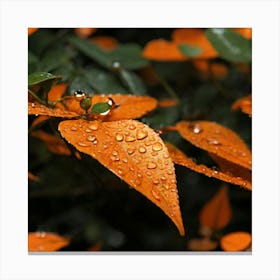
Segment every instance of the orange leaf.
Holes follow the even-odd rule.
[[[173,31],[172,35],[173,41],[176,45],[183,44],[187,44],[195,47],[199,47],[202,48],[202,53],[198,56],[195,58],[213,58],[218,56],[218,54],[214,48],[212,46],[205,35],[205,31],[202,30],[197,28],[185,28],[183,29],[177,29]]]
[[[32,34],[38,30],[40,28],[28,28],[28,36],[32,35]]]
[[[71,153],[67,146],[63,141],[62,139],[58,137],[47,133],[39,130],[37,131],[32,132],[31,136],[38,138],[43,141],[44,141],[49,151],[56,154],[65,155],[71,155]]]
[[[28,171],[28,179],[32,181],[38,182],[39,181],[39,177]]]
[[[34,129],[34,128],[40,124],[41,124],[50,118],[48,117],[50,116],[43,115],[38,116],[37,118],[35,118],[30,127],[30,130]]]
[[[48,93],[48,100],[51,101],[55,101],[61,98],[62,96],[65,92],[68,86],[68,84],[64,83],[60,84],[58,84],[52,87],[50,91]]]
[[[217,79],[222,79],[226,77],[228,73],[228,69],[227,68],[224,64],[220,63],[215,63],[211,62],[211,63],[207,60],[194,60],[193,63],[195,67],[195,68],[199,70],[203,79],[207,79],[211,77],[213,77]]]
[[[162,39],[157,39],[151,41],[146,44],[142,53],[143,56],[148,59],[162,61],[183,61],[187,60],[187,57],[186,57],[182,54],[181,53],[177,47],[177,45],[172,42],[167,41]]]
[[[214,154],[231,162],[251,170],[252,159],[251,158],[251,153],[243,141],[236,133],[231,130],[220,125],[214,122],[204,121],[194,121],[196,122],[181,121],[176,124],[176,130],[180,133],[182,137],[190,142],[194,145],[198,147]]]
[[[234,110],[241,109],[242,112],[247,114],[251,116],[252,114],[252,96],[250,95],[242,98],[241,98],[234,102],[230,109]]]
[[[165,98],[161,99],[158,103],[159,107],[164,108],[177,106],[178,105],[178,101],[176,99],[172,98]]]
[[[90,36],[91,35],[96,32],[97,29],[95,28],[75,28],[75,32],[78,36],[82,38],[86,38]]]
[[[79,116],[80,115],[76,113],[62,108],[51,108],[47,107],[44,105],[34,101],[35,102],[28,102],[28,114],[31,115],[41,115],[57,117],[71,118]]]
[[[244,37],[248,39],[252,39],[252,28],[234,28],[234,31],[238,33]]]
[[[36,232],[30,232],[32,233],[28,233],[28,251],[31,252],[48,252],[57,251],[62,248],[68,245],[70,241],[69,238],[65,238],[53,233]]]
[[[110,51],[116,48],[118,44],[118,41],[114,38],[110,36],[95,36],[90,40],[93,42],[103,49],[110,50]]]
[[[250,234],[246,232],[233,232],[223,236],[220,241],[221,248],[225,251],[243,251],[249,248],[250,247],[252,238]]]
[[[247,177],[242,177],[241,174],[235,175],[225,171],[221,169],[220,171],[215,169],[210,168],[202,164],[198,164],[194,162],[194,161],[181,151],[180,150],[169,143],[165,143],[165,146],[168,148],[169,154],[175,164],[181,165],[186,167],[198,173],[203,174],[209,177],[213,177],[218,179],[232,184],[239,185],[245,188],[250,190],[252,189],[251,182]]]
[[[201,239],[196,238],[188,241],[188,249],[192,251],[212,251],[216,249],[218,245],[218,242],[207,238],[199,238]]]
[[[205,204],[200,212],[199,217],[200,224],[205,227],[207,227],[213,230],[219,230],[224,228],[230,222],[232,214],[231,208],[228,196],[227,186],[225,185],[220,188],[220,189],[215,195],[212,199]]]
[[[181,235],[184,235],[184,229],[179,205],[174,165],[162,140],[152,129],[138,121],[132,120],[125,120],[110,122],[87,121],[82,120],[70,120],[60,122],[58,129],[63,137],[78,150],[91,156],[98,161],[115,174],[146,197],[164,211],[176,225]]]

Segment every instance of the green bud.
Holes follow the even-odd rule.
[[[80,107],[86,111],[91,107],[92,103],[91,97],[86,97],[80,101]]]

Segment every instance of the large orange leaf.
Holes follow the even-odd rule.
[[[167,41],[163,39],[156,39],[147,43],[147,44],[144,48],[142,54],[145,58],[153,60],[166,61],[183,61],[187,60],[187,57],[182,54],[179,50],[176,44],[172,43],[174,42]]]
[[[63,137],[79,151],[87,154],[96,159],[107,168],[146,197],[164,211],[176,225],[181,235],[184,235],[184,229],[179,204],[174,167],[173,163],[163,142],[156,132],[142,123],[134,120],[125,120],[110,122],[88,121],[82,120],[70,120],[60,122],[58,129]]]
[[[30,232],[28,235],[28,251],[31,252],[48,252],[57,251],[62,248],[68,245],[70,240],[69,239],[69,238],[62,237],[58,235],[53,233],[37,232]]]
[[[198,121],[192,122],[186,121],[182,121],[177,123],[175,127],[182,137],[190,142],[194,145],[227,160],[228,161],[236,164],[251,170],[251,166],[252,162],[251,153],[244,142],[236,133],[229,129],[214,122],[204,121]]]
[[[250,117],[252,114],[252,96],[250,95],[242,98],[241,98],[234,102],[230,109],[234,110],[241,109],[242,112],[248,114]]]
[[[220,244],[223,250],[226,251],[243,251],[249,248],[250,247],[252,238],[250,233],[245,232],[233,232],[223,236],[220,241]]]
[[[218,56],[218,54],[206,37],[205,35],[205,31],[201,29],[193,28],[184,28],[182,29],[177,29],[173,31],[172,35],[173,41],[176,45],[183,44],[187,44],[193,46],[202,48],[202,53],[197,57],[195,58],[213,58]]]
[[[205,204],[200,212],[199,217],[200,224],[205,227],[207,227],[213,230],[214,231],[222,229],[230,222],[232,216],[232,212],[228,196],[227,186],[223,185],[220,189],[215,195],[212,199]]]
[[[180,150],[169,143],[165,143],[165,146],[168,148],[169,154],[175,164],[181,165],[186,167],[198,173],[203,174],[209,177],[211,177],[233,184],[238,185],[249,190],[253,189],[252,188],[250,179],[244,176],[242,176],[239,172],[237,176],[232,170],[228,171],[226,168],[226,171],[222,169],[221,170],[210,168],[202,164],[198,164],[196,163],[190,158]],[[233,172],[231,174],[230,171]]]

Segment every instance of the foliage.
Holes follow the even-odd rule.
[[[223,250],[234,251],[250,249],[251,215],[251,114],[251,39],[249,29],[192,29],[100,29],[96,28],[50,29],[29,29],[28,70],[29,158],[29,251],[95,251],[99,250],[134,251],[197,251]],[[239,238],[243,242],[241,246],[233,247]],[[225,235],[232,232],[238,232],[233,237]]]

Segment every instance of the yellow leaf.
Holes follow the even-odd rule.
[[[70,120],[60,122],[58,129],[63,137],[79,151],[87,154],[96,159],[107,168],[146,197],[156,205],[163,210],[166,215],[172,220],[177,227],[181,235],[184,235],[184,229],[179,204],[174,165],[162,140],[152,129],[140,122],[133,120],[125,120],[109,122],[90,121],[82,120]]]

